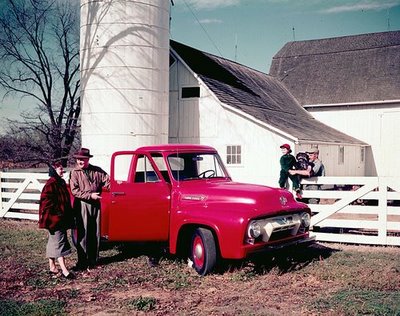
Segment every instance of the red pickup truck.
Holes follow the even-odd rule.
[[[194,269],[202,276],[213,270],[219,259],[243,259],[252,253],[285,247],[290,245],[311,243],[315,240],[309,236],[309,230],[311,213],[307,205],[296,201],[291,193],[286,190],[259,185],[233,182],[215,148],[201,145],[172,144],[142,147],[134,151],[122,151],[112,154],[110,174],[111,180],[110,191],[104,192],[102,202],[102,220],[101,227],[102,237],[110,241],[167,242],[170,254],[184,253],[192,260]]]

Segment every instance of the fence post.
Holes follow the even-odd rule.
[[[379,177],[378,180],[379,199],[378,200],[378,236],[382,243],[385,244],[387,243],[387,224],[388,216],[387,199],[388,185],[387,181],[385,177]]]

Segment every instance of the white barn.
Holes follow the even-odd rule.
[[[400,75],[400,31],[394,31],[307,41],[289,42],[274,56],[269,73],[282,82],[304,108],[310,112],[314,117],[322,122],[371,145],[366,152],[366,167],[365,172],[367,176],[400,176],[400,169],[396,165],[400,152]]]
[[[289,143],[296,152],[305,151],[313,147],[319,147],[321,158],[326,167],[327,175],[334,176],[345,175],[362,177],[365,173],[365,153],[368,144],[328,126],[313,118],[297,101],[282,83],[273,77],[229,60],[201,51],[171,40],[169,112],[169,143],[187,143],[206,144],[216,147],[227,165],[232,177],[236,180],[277,186],[279,172],[280,144]]]

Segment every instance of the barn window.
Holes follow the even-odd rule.
[[[237,164],[241,164],[242,163],[241,154],[241,146],[239,145],[228,145],[227,148],[227,154],[226,163],[229,165]]]
[[[360,161],[363,162],[365,161],[365,147],[361,147],[360,154]]]
[[[340,165],[344,164],[345,157],[344,152],[344,146],[339,146],[338,157],[338,164]]]
[[[200,87],[182,87],[181,93],[181,97],[184,98],[196,98],[200,97]]]

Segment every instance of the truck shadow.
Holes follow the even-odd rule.
[[[225,261],[225,263],[219,267],[219,273],[230,272],[243,269],[250,273],[261,275],[271,272],[272,270],[277,271],[278,275],[282,275],[294,271],[300,270],[312,263],[317,261],[321,261],[326,259],[339,250],[330,248],[316,243],[308,247],[292,247],[275,251],[272,253],[262,253],[254,255],[246,260],[242,261]]]
[[[147,256],[149,260],[149,264],[155,264],[164,257],[168,257],[165,244],[155,243],[131,243],[125,242],[112,243],[106,242],[108,243],[102,243],[100,249],[101,251],[99,261],[99,265],[106,265],[111,263],[125,261],[123,260],[134,258],[138,258],[142,256]],[[106,256],[102,255],[106,251],[112,249],[116,251],[113,251],[114,254]]]
[[[214,273],[217,274],[223,274],[227,272],[233,272],[242,271],[246,273],[261,275],[266,274],[272,271],[276,271],[279,275],[303,269],[310,264],[317,261],[321,261],[326,259],[339,250],[330,248],[320,244],[316,243],[307,247],[291,247],[279,250],[273,252],[256,254],[245,260],[220,260]],[[148,256],[148,264],[156,266],[159,261],[165,259],[187,264],[187,258],[169,255],[166,249],[166,245],[157,243],[108,243],[102,245],[102,250],[107,250],[114,249],[113,254],[108,256],[100,256],[99,265],[106,265],[115,262],[120,262],[132,258],[137,258],[144,256]]]

